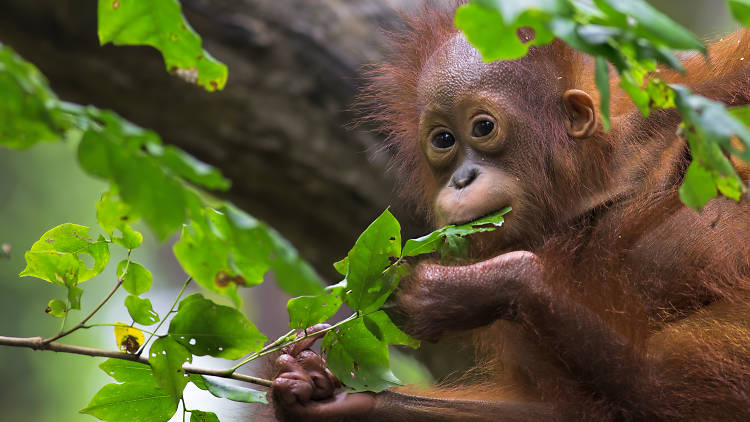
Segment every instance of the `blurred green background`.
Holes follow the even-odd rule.
[[[96,225],[94,203],[107,188],[105,184],[85,175],[78,167],[75,158],[75,144],[62,143],[38,145],[27,151],[18,152],[0,149],[0,244],[9,244],[12,249],[9,259],[0,259],[0,335],[17,336],[50,336],[59,329],[60,321],[43,313],[48,299],[65,297],[64,288],[33,278],[20,278],[16,275],[25,267],[23,252],[47,230],[61,223],[70,222],[92,226]],[[92,358],[11,348],[0,347],[0,421],[68,422],[94,419],[77,413],[103,384],[111,381],[97,367]],[[154,289],[147,294],[160,314],[168,307],[184,278],[171,253],[171,241],[160,245],[148,230],[140,226],[145,237],[143,246],[136,251],[134,259],[154,272]],[[735,28],[728,14],[724,0],[652,0],[653,4],[703,37],[715,38]],[[285,298],[271,284],[245,293],[245,311],[252,321],[260,321],[261,329],[271,334],[284,332],[284,313],[274,318],[259,312],[256,304],[262,301],[267,308],[283,309]],[[108,292],[115,280],[113,264],[101,276],[89,281],[83,299],[84,312],[73,312],[67,324],[75,323]],[[65,340],[72,343],[105,348],[115,347],[111,328],[102,327],[78,333]],[[125,310],[115,302],[103,310],[92,322],[130,321]],[[211,399],[193,390],[188,395],[191,406],[211,410],[217,410]],[[114,248],[111,263],[115,264],[124,257],[123,251]],[[231,418],[243,411],[235,408],[218,412]],[[86,2],[79,7],[95,7],[93,3]]]

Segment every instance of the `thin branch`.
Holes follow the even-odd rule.
[[[78,324],[72,328],[66,331],[62,331],[55,336],[42,340],[46,343],[50,343],[68,335],[84,327],[87,321],[93,317],[109,300],[123,283],[125,275],[126,275],[130,264],[130,258],[132,253],[132,249],[128,249],[127,261],[122,276],[118,278],[116,284],[106,297]],[[63,328],[64,326],[64,320],[63,322]],[[67,311],[66,316],[67,318]]]
[[[43,350],[81,355],[112,358],[136,362],[149,365],[148,359],[134,354],[129,354],[114,350],[108,350],[70,345],[54,342],[47,342],[43,337],[32,337],[28,338],[0,336],[0,345],[6,346],[30,348],[34,350]],[[225,369],[202,368],[187,364],[182,366],[186,372],[196,374],[232,379],[267,387],[271,387],[273,381],[265,379],[242,374],[230,373]]]
[[[123,279],[119,278],[113,288],[110,292],[99,304],[95,309],[78,324],[72,328],[66,331],[61,332],[54,336],[43,340],[46,343],[50,343],[68,335],[75,331],[84,327],[86,322],[94,316],[107,302],[114,294],[123,283]]]
[[[364,316],[356,313],[343,320],[327,328],[308,334],[306,334],[297,338],[281,344],[276,344],[278,341],[271,344],[259,352],[250,356],[233,367],[229,372],[235,371],[242,366],[258,358],[280,350],[286,347],[299,342],[313,336],[317,336],[328,331],[335,329],[344,324],[359,317]]]
[[[179,302],[179,301],[185,290],[191,281],[193,277],[188,277],[184,283],[182,287],[169,310],[162,318],[162,319],[147,340],[143,344],[140,349],[135,355],[141,355],[149,341],[153,338],[172,312]]]

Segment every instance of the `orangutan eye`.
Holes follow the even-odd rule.
[[[494,122],[487,120],[480,120],[474,124],[472,131],[472,136],[476,138],[480,138],[489,135],[493,131],[494,127]]]
[[[455,143],[455,138],[451,133],[447,132],[442,132],[437,134],[433,137],[431,142],[433,147],[440,150],[450,149]]]

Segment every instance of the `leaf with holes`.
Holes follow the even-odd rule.
[[[160,387],[171,395],[176,398],[182,397],[182,393],[189,380],[188,376],[182,368],[183,364],[192,362],[192,356],[184,346],[176,342],[173,338],[168,336],[157,339],[152,345],[149,350],[149,363],[152,367],[153,375]]]
[[[208,355],[228,359],[236,359],[250,353],[259,351],[267,339],[260,331],[237,310],[227,306],[219,305],[205,298],[200,294],[192,294],[181,302],[177,313],[170,323],[169,334],[178,342],[187,348],[192,354],[200,356]]]
[[[74,286],[99,274],[106,266],[110,256],[108,245],[102,235],[96,240],[92,240],[89,236],[89,227],[67,223],[47,231],[25,254],[27,265],[19,276],[34,276],[50,282],[67,286]],[[89,268],[83,260],[84,255],[93,258],[93,265]]]
[[[467,40],[479,50],[486,61],[515,59],[524,56],[531,45],[542,45],[551,42],[554,36],[549,27],[549,23],[553,17],[561,18],[570,17],[573,11],[566,0],[534,0],[526,2],[479,0],[474,0],[468,4],[460,6],[456,12],[455,24],[464,34]],[[533,39],[525,42],[519,38],[518,33],[519,28],[533,28],[535,35]]]
[[[61,318],[65,316],[67,312],[67,306],[65,302],[61,300],[57,299],[53,299],[48,302],[47,308],[46,306],[45,312],[50,315],[57,318]]]
[[[86,408],[82,409],[81,413],[88,414],[107,422],[161,422],[168,421],[176,411],[178,402],[174,397],[160,388],[152,377],[150,382],[143,382],[119,384],[108,384],[98,391]]]
[[[389,364],[387,343],[378,339],[367,327],[362,318],[357,318],[342,325],[336,329],[327,332],[321,344],[321,348],[325,351],[327,366],[337,378],[346,386],[348,391],[370,391],[379,392],[393,386],[400,385],[400,382],[390,370]]]
[[[123,383],[154,383],[151,366],[141,363],[119,359],[111,358],[98,365],[102,370],[117,381]]]
[[[389,295],[392,288],[383,272],[401,255],[401,241],[400,226],[398,222],[389,210],[385,210],[360,236],[347,256],[348,264],[348,269],[346,277],[348,290],[344,296],[345,302],[355,310],[367,310],[380,301],[384,295]]]
[[[182,13],[180,3],[176,0],[153,0],[148,2],[119,0],[98,0],[98,31],[100,43],[112,42],[116,45],[149,45],[159,50],[162,54],[167,68],[171,73],[176,74],[186,81],[199,84],[209,91],[222,90],[227,78],[227,67],[202,49],[202,40],[185,19]]]

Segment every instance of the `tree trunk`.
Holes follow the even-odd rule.
[[[96,35],[96,5],[94,1],[66,0],[3,0],[0,4],[0,40],[37,65],[50,80],[53,89],[65,100],[112,109],[133,122],[158,132],[167,143],[176,144],[201,159],[220,168],[234,182],[228,197],[236,204],[280,230],[326,276],[331,275],[330,263],[345,255],[358,234],[393,200],[393,177],[385,172],[388,156],[378,151],[379,135],[346,128],[356,117],[350,110],[360,82],[360,66],[382,59],[384,39],[381,31],[401,22],[394,8],[410,4],[409,0],[186,0],[182,2],[188,20],[203,37],[205,49],[228,66],[230,72],[226,89],[212,94],[169,75],[157,50],[147,47],[100,47]]]

